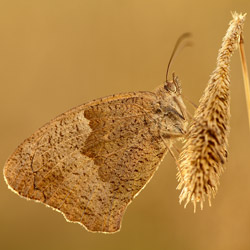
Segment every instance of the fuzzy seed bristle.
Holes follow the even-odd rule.
[[[210,206],[212,197],[214,198],[217,192],[219,184],[219,178],[225,168],[225,163],[227,159],[228,136],[229,132],[230,104],[230,94],[229,87],[230,83],[229,72],[229,63],[233,52],[238,46],[240,34],[242,33],[243,25],[246,15],[233,13],[233,20],[229,23],[229,27],[225,36],[218,54],[216,68],[211,75],[207,86],[196,110],[193,118],[188,129],[185,143],[179,159],[179,167],[180,171],[177,175],[179,183],[177,188],[182,190],[179,197],[180,203],[186,199],[185,207],[191,200],[196,210],[196,203],[200,202],[201,210],[206,197]]]

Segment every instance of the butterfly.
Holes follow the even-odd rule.
[[[23,197],[41,202],[64,214],[67,221],[80,223],[88,230],[94,232],[103,232],[112,233],[120,230],[123,215],[127,207],[151,179],[164,157],[171,148],[175,139],[184,137],[187,125],[187,117],[186,108],[181,95],[181,86],[177,77],[173,73],[173,79],[167,81],[161,85],[153,92],[145,91],[118,94],[92,101],[74,108],[60,115],[42,127],[23,142],[8,159],[4,168],[4,176],[9,188]]]

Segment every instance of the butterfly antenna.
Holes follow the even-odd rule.
[[[185,33],[181,35],[178,39],[175,45],[174,49],[172,53],[167,67],[166,76],[166,83],[168,78],[168,74],[172,61],[174,56],[180,43],[186,38],[191,36],[191,33]],[[189,45],[191,44],[187,44],[185,45]]]

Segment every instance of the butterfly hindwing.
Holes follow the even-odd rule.
[[[20,145],[6,163],[4,171],[6,181],[13,190],[24,197],[42,202],[63,213],[67,220],[80,223],[91,231],[114,232],[120,229],[122,217],[127,206],[135,196],[149,181],[167,150],[166,146],[159,134],[159,130],[156,120],[151,116],[154,112],[156,99],[155,95],[149,92],[139,92],[111,96],[82,105],[62,114],[40,129]]]

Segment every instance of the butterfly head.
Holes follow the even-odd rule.
[[[157,113],[158,111],[157,117],[161,120],[161,124],[164,124],[162,128],[162,134],[168,136],[174,135],[178,135],[182,136],[185,134],[187,125],[187,114],[186,107],[182,99],[181,93],[182,91],[180,82],[177,76],[174,73],[172,80],[168,80],[156,90],[156,94],[158,98],[158,104]]]
[[[165,83],[164,84],[164,89],[169,93],[173,95],[180,95],[181,93],[181,85],[177,76],[176,77],[174,73],[173,72],[173,77],[172,81],[168,80],[167,79]]]

